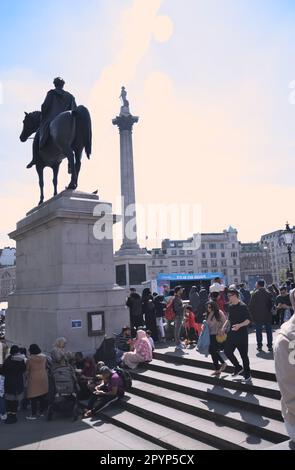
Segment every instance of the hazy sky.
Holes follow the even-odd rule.
[[[177,203],[201,204],[202,212],[202,231],[221,231],[231,224],[238,229],[240,241],[256,241],[263,233],[283,227],[287,219],[294,225],[295,119],[295,28],[295,3],[291,0],[53,0],[46,2],[32,0],[0,0],[0,77],[3,99],[0,109],[0,246],[11,244],[7,236],[16,224],[40,199],[36,172],[25,168],[31,157],[31,140],[23,145],[19,140],[24,111],[38,110],[55,76],[62,76],[66,82],[66,88],[76,96],[77,102],[88,106],[93,117],[94,149],[91,161],[83,159],[79,189],[86,191],[99,190],[100,198],[115,203],[120,193],[119,156],[119,135],[111,120],[119,111],[120,85],[126,85],[132,113],[141,117],[133,132],[137,201],[143,204],[152,203],[166,204]],[[58,189],[63,189],[68,182],[67,165],[63,162]],[[52,195],[51,171],[47,168],[45,190],[47,199]]]

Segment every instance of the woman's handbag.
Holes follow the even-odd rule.
[[[225,342],[227,339],[227,334],[219,334],[221,335],[216,335],[216,339],[217,343],[221,344]]]

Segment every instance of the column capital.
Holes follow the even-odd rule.
[[[138,122],[139,118],[138,116],[134,116],[130,114],[126,115],[122,115],[118,116],[112,120],[113,125],[117,125],[120,131],[128,130],[126,131],[132,131],[133,125],[133,124]]]

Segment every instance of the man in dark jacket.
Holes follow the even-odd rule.
[[[262,352],[262,331],[264,325],[266,330],[267,336],[267,343],[268,351],[272,351],[273,338],[272,331],[272,301],[270,293],[265,289],[265,280],[259,280],[256,284],[256,288],[251,297],[249,305],[249,309],[254,322],[256,325],[256,330],[257,350]]]
[[[182,299],[183,289],[181,286],[177,286],[174,290],[173,308],[175,315],[174,325],[175,327],[175,334],[176,348],[174,349],[179,350],[184,349],[184,347],[181,342],[180,337],[180,333],[182,325],[184,312],[183,303]]]
[[[251,298],[251,294],[249,290],[245,288],[245,283],[242,283],[239,285],[240,289],[240,293],[242,297],[243,301],[246,305],[249,305]]]
[[[192,287],[189,293],[189,298],[190,304],[192,307],[195,316],[197,316],[198,308],[200,304],[200,298],[196,286],[192,286]]]
[[[141,296],[137,293],[135,288],[131,288],[129,297],[127,299],[126,304],[129,308],[130,314],[130,321],[132,336],[135,336],[137,328],[145,326],[144,325],[144,323],[142,309],[142,303]]]
[[[77,107],[75,99],[73,95],[63,89],[65,83],[64,80],[59,77],[54,80],[54,84],[55,88],[49,91],[41,108],[40,138],[39,143],[39,147],[40,149],[44,148],[49,137],[49,126],[52,120],[62,112],[75,110]],[[35,159],[36,155],[33,155],[33,159],[30,164],[27,165],[27,168],[31,168],[36,162]]]

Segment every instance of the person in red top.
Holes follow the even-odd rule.
[[[193,309],[191,305],[187,305],[185,309],[184,318],[184,325],[186,336],[186,345],[192,344],[194,340],[195,342],[199,333],[200,326],[195,320],[195,315]]]

